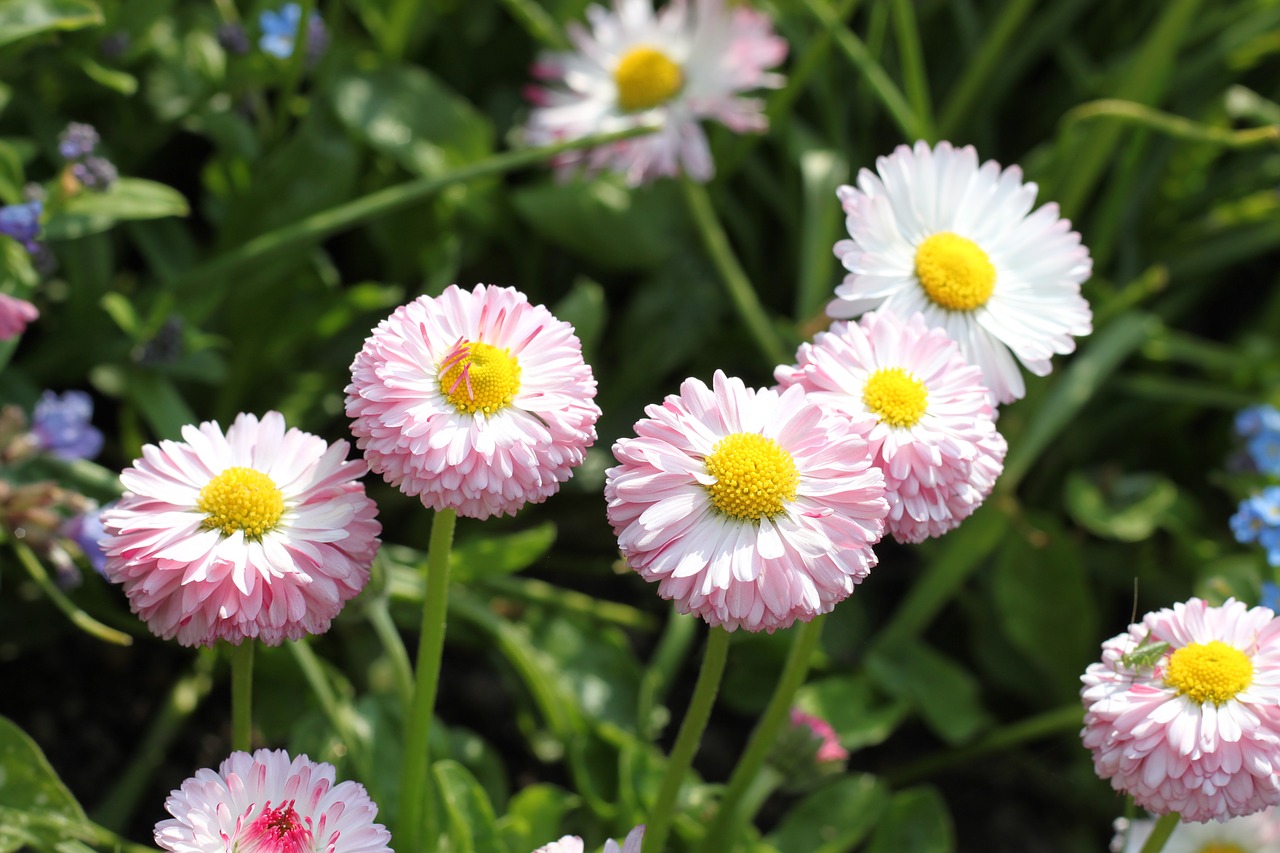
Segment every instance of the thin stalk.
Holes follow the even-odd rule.
[[[1075,733],[1081,726],[1083,711],[1079,703],[1042,713],[1002,728],[965,747],[925,757],[885,774],[884,779],[895,790],[932,777],[951,767],[969,765],[980,757],[1012,748],[1021,744],[1069,732]]]
[[[1164,847],[1167,840],[1180,822],[1180,815],[1174,811],[1160,817],[1148,838],[1141,849],[1141,853],[1159,853]]]
[[[731,301],[763,355],[773,364],[789,363],[792,358],[765,312],[745,272],[742,268],[716,215],[705,186],[686,178],[680,182],[689,208],[706,249],[718,271]]]
[[[365,612],[368,620],[391,662],[397,690],[397,695],[401,703],[404,719],[410,719],[414,690],[414,672],[402,638],[390,614],[386,597],[383,595],[372,598],[366,603]]]
[[[384,54],[391,60],[402,59],[412,35],[416,16],[420,14],[421,0],[392,0],[379,34],[380,45]]]
[[[927,76],[913,0],[891,0],[892,21],[897,41],[902,75],[907,98],[918,120],[923,138],[932,143],[937,140]]]
[[[340,701],[320,659],[307,641],[298,639],[287,644],[305,679],[319,702],[323,712],[347,749],[359,778],[371,779],[374,771],[366,743],[353,728],[350,715]]]
[[[429,736],[437,693],[447,614],[449,571],[449,561],[456,520],[456,510],[446,509],[435,513],[430,536],[426,568],[426,582],[416,668],[416,678],[411,716],[407,722],[401,790],[401,824],[398,847],[407,850],[426,850],[435,848],[434,796],[430,789]]]
[[[553,17],[538,3],[533,0],[501,0],[509,13],[525,30],[534,40],[547,47],[559,50],[568,50],[571,46],[567,38]]]
[[[499,154],[439,176],[415,180],[380,190],[309,216],[256,237],[185,274],[172,285],[179,300],[220,279],[254,268],[266,259],[295,248],[319,242],[334,234],[413,205],[451,186],[493,176],[550,160],[561,153],[593,147],[652,133],[658,126],[644,126],[617,132],[582,138],[548,146],[514,151]]]
[[[300,19],[294,34],[293,50],[287,60],[286,77],[276,107],[276,114],[274,124],[275,139],[282,138],[286,132],[289,116],[290,105],[299,87],[308,58],[307,54],[309,22],[314,6],[314,0],[297,0],[301,11]]]
[[[1132,101],[1120,99],[1100,99],[1079,105],[1066,112],[1061,121],[1064,131],[1083,121],[1100,118],[1110,118],[1152,130],[1183,141],[1207,143],[1233,149],[1239,149],[1280,144],[1280,126],[1271,125],[1235,130],[1225,127],[1204,124]]]
[[[704,853],[720,853],[730,850],[744,823],[752,818],[761,801],[755,801],[752,809],[748,808],[748,794],[783,726],[787,724],[795,695],[807,676],[813,654],[819,644],[824,618],[820,616],[797,627],[783,671],[766,708],[731,776],[715,817],[700,847]]]
[[[706,726],[719,689],[728,655],[729,633],[720,627],[713,627],[710,631],[699,674],[690,702],[671,752],[645,834],[642,850],[646,853],[653,853],[664,850],[674,816],[673,812],[680,787],[688,772]]]
[[[45,568],[28,545],[14,538],[11,543],[16,555],[34,582],[67,617],[74,625],[87,633],[104,641],[123,646],[130,646],[133,640],[129,635],[111,628],[96,620],[70,600],[49,576]]]
[[[1006,57],[1008,45],[1035,4],[1037,0],[1007,0],[1001,6],[996,20],[974,58],[966,63],[960,78],[947,97],[939,122],[939,132],[943,138],[949,138],[957,129],[958,125],[969,117],[980,94],[986,90],[988,82]]]
[[[824,28],[833,32],[840,48],[855,68],[866,80],[891,117],[908,139],[920,139],[930,136],[930,130],[912,108],[901,91],[867,49],[866,45],[843,24],[826,0],[803,0],[804,4]]]
[[[252,706],[253,656],[256,640],[246,638],[237,645],[230,647],[232,711],[232,734],[231,738],[233,751],[250,751],[252,747]]]

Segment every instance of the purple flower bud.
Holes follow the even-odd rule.
[[[66,160],[75,160],[92,154],[99,140],[99,136],[95,128],[89,124],[71,122],[59,136],[58,143],[59,154]]]
[[[74,164],[71,168],[73,176],[87,189],[98,191],[107,190],[118,178],[117,168],[107,159],[95,156],[90,156]]]
[[[35,239],[40,229],[40,217],[43,211],[43,205],[38,200],[21,204],[11,205],[0,207],[0,234],[6,235],[26,244]]]
[[[249,40],[244,27],[240,23],[230,22],[220,25],[217,31],[217,40],[226,52],[235,55],[244,55],[248,53],[250,48]]]
[[[95,509],[76,515],[66,520],[60,528],[62,535],[71,540],[79,547],[95,570],[100,574],[104,573],[106,557],[99,541],[106,535],[100,516],[101,509]]]

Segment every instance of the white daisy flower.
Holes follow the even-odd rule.
[[[931,326],[943,327],[981,371],[997,403],[1009,403],[1025,395],[1024,381],[1013,356],[1037,376],[1050,373],[1052,356],[1074,351],[1074,338],[1092,332],[1090,307],[1079,291],[1093,266],[1087,249],[1052,202],[1032,212],[1037,184],[1024,182],[1017,165],[1003,170],[992,160],[980,165],[974,147],[954,148],[945,141],[932,148],[918,141],[913,148],[899,146],[891,156],[877,158],[876,173],[861,169],[857,188],[844,186],[838,189],[851,239],[838,241],[834,251],[849,272],[826,311],[833,318],[851,318],[873,309],[891,310],[904,317],[920,311]]]
[[[783,78],[766,70],[784,61],[787,43],[774,34],[768,16],[739,4],[726,8],[723,0],[673,0],[656,13],[650,0],[614,0],[611,11],[595,5],[587,9],[590,31],[573,24],[567,29],[576,51],[543,54],[531,71],[550,87],[530,86],[526,94],[535,105],[526,130],[529,144],[542,145],[645,125],[661,126],[654,134],[564,155],[557,163],[563,175],[584,164],[589,171],[605,169],[623,173],[631,185],[682,172],[699,181],[709,180],[714,170],[708,144],[699,121],[711,117],[737,132],[762,132],[767,125],[760,99],[740,97],[741,91],[782,85]]]

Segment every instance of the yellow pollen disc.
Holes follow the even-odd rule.
[[[915,269],[921,285],[930,299],[939,306],[953,311],[968,311],[980,307],[986,303],[994,290],[996,271],[987,254],[973,241],[948,232],[942,232],[928,237],[918,247],[915,259]]]
[[[1244,653],[1217,640],[1202,644],[1191,644],[1175,651],[1170,657],[1165,672],[1165,683],[1201,704],[1212,702],[1217,705],[1225,703],[1250,685],[1253,673],[1251,661]]]
[[[285,508],[283,493],[266,474],[253,468],[231,467],[212,479],[201,491],[198,498],[197,509],[207,515],[202,525],[206,529],[220,529],[226,536],[241,530],[247,539],[260,540],[264,534],[275,527]]]
[[[458,346],[440,363],[440,391],[459,413],[489,415],[497,412],[509,405],[520,390],[521,369],[517,360],[507,349],[502,349],[480,342],[463,343]]]
[[[895,427],[909,427],[915,425],[925,413],[928,394],[925,384],[902,368],[880,368],[868,378],[863,390],[863,403],[883,422]]]
[[[680,66],[661,51],[648,46],[638,46],[626,53],[618,62],[613,75],[617,90],[618,105],[622,110],[630,112],[649,109],[664,103],[675,95],[683,85],[683,75]]]
[[[798,470],[791,455],[773,439],[750,433],[734,433],[720,440],[705,461],[708,471],[717,481],[707,486],[713,505],[724,514],[742,519],[758,520],[763,516],[771,517],[782,513],[787,502],[794,499],[798,482]]]

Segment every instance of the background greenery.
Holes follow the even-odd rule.
[[[35,300],[43,316],[18,343],[0,344],[0,400],[29,407],[43,388],[92,390],[108,445],[97,463],[8,472],[14,478],[54,477],[104,501],[143,443],[176,436],[181,424],[277,408],[291,424],[335,440],[348,435],[341,405],[351,359],[374,324],[397,305],[455,282],[515,285],[576,326],[600,384],[600,441],[562,494],[509,520],[459,524],[436,749],[456,850],[524,852],[572,830],[596,844],[642,820],[690,686],[703,631],[619,565],[600,495],[611,442],[682,379],[722,368],[760,386],[773,372],[735,316],[677,182],[630,190],[612,178],[557,183],[539,159],[517,156],[529,63],[584,8],[580,0],[336,0],[319,4],[331,41],[317,64],[225,51],[218,27],[241,19],[253,44],[260,2],[0,0],[0,201],[18,203],[24,183],[56,180],[56,136],[70,120],[93,123],[125,180],[110,194],[77,199],[51,214],[44,228],[60,268],[40,279],[19,244],[0,237],[0,288]],[[948,538],[913,548],[881,544],[879,568],[831,617],[800,705],[830,719],[853,754],[848,772],[763,803],[754,850],[1102,850],[1123,804],[1095,775],[1079,740],[1078,675],[1131,616],[1197,595],[1258,601],[1260,581],[1275,578],[1259,551],[1236,545],[1225,525],[1242,485],[1227,471],[1233,411],[1256,401],[1280,402],[1280,194],[1280,4],[1273,0],[1102,2],[1098,0],[782,0],[766,4],[791,46],[787,87],[769,94],[770,134],[749,140],[711,129],[718,172],[709,194],[744,268],[789,347],[822,326],[821,309],[842,274],[830,246],[845,233],[834,189],[904,141],[948,139],[1023,170],[1073,221],[1094,256],[1095,333],[1000,417],[1009,463],[989,504]],[[0,710],[38,743],[75,798],[54,789],[19,731],[0,729],[0,763],[28,767],[46,801],[0,802],[0,850],[71,835],[95,845],[76,800],[101,826],[147,842],[168,790],[229,752],[224,662],[150,638],[118,593],[90,571],[68,595],[89,614],[135,637],[127,649],[82,634],[52,606],[8,548],[0,550]],[[335,763],[394,817],[405,668],[386,632],[416,629],[427,512],[372,478],[387,542],[373,583],[322,638],[259,656],[258,740]],[[781,668],[790,636],[735,635],[722,697],[695,767],[708,782],[687,787],[671,849],[694,849],[706,816]]]

